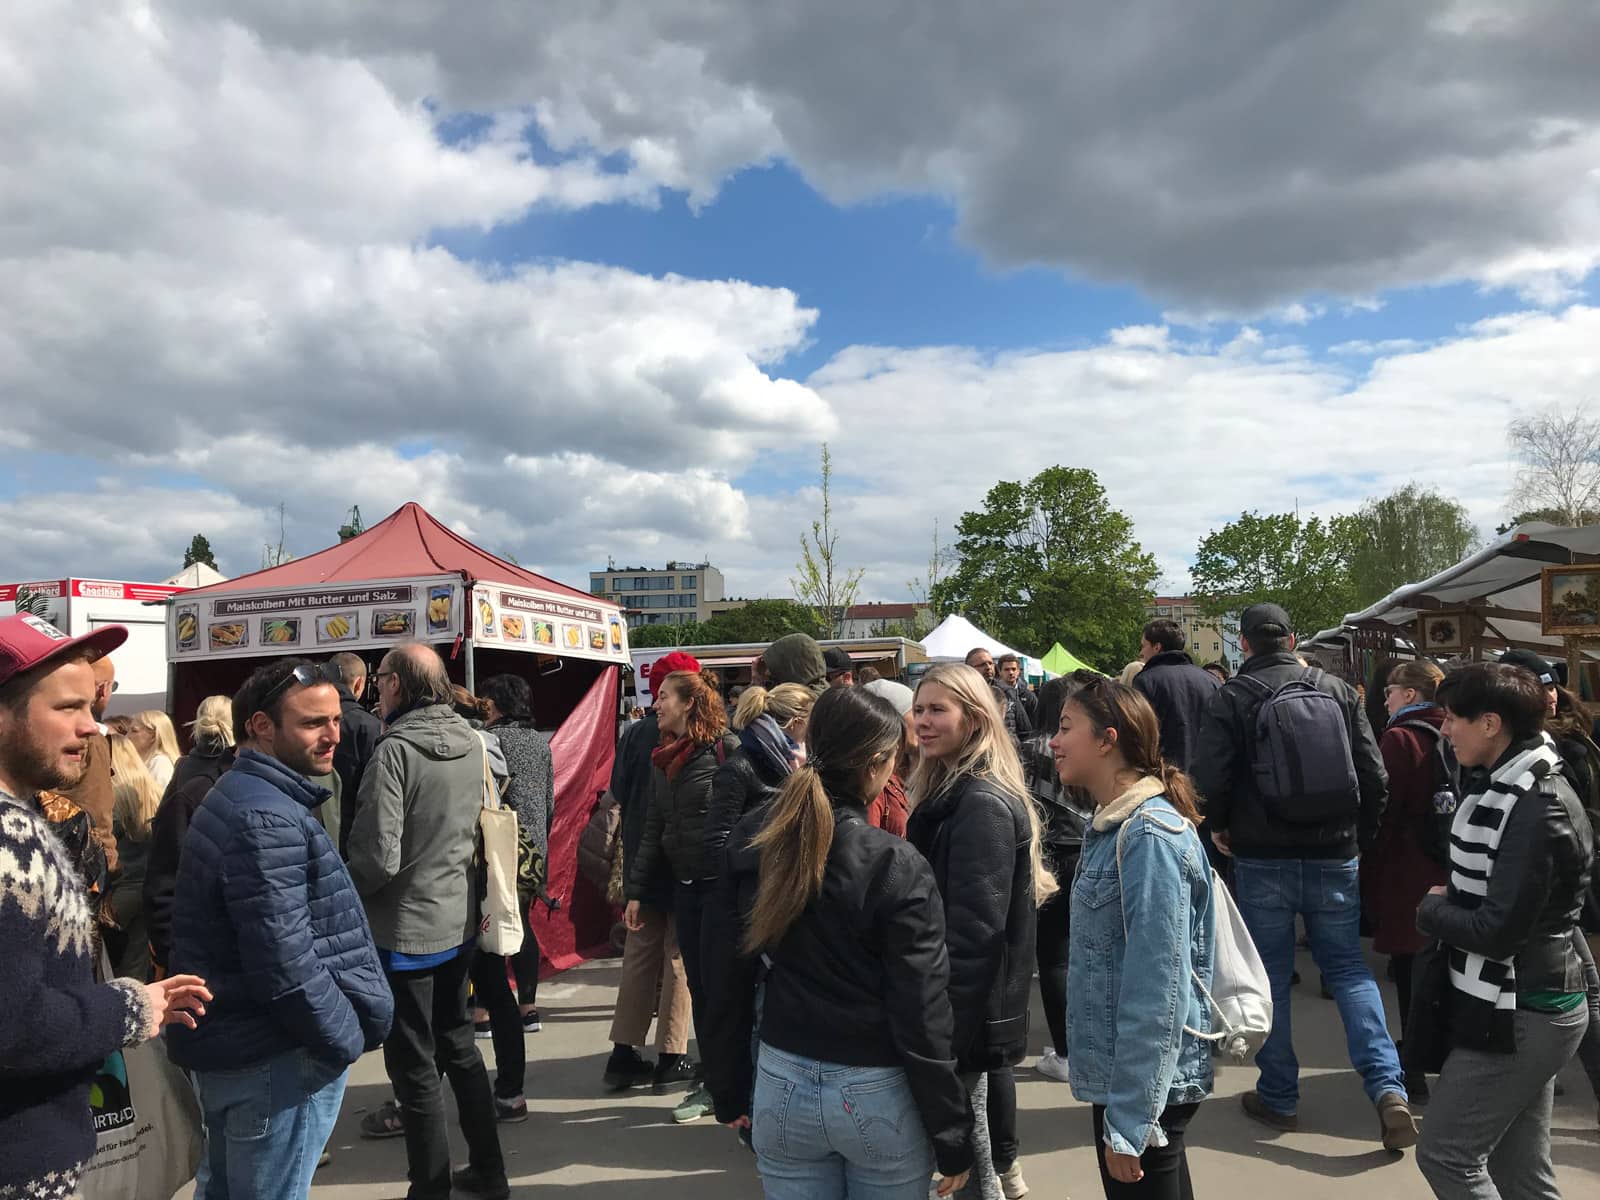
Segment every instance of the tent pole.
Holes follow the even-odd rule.
[[[468,693],[476,694],[474,642],[470,636],[464,639],[464,656],[465,686]]]

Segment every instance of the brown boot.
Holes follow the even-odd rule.
[[[1241,1104],[1246,1114],[1261,1124],[1280,1131],[1293,1132],[1298,1130],[1298,1119],[1296,1114],[1285,1114],[1269,1108],[1254,1090],[1241,1095]]]
[[[1398,1093],[1390,1092],[1380,1097],[1377,1106],[1380,1119],[1382,1143],[1386,1150],[1399,1151],[1414,1146],[1418,1140],[1418,1130],[1412,1113],[1406,1101]]]

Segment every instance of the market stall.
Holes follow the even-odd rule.
[[[587,950],[607,944],[613,915],[604,898],[576,877],[576,842],[597,797],[607,785],[614,753],[620,667],[628,661],[627,630],[618,606],[496,558],[445,527],[413,502],[356,537],[312,555],[173,597],[167,611],[167,646],[174,717],[185,722],[206,694],[231,694],[263,660],[289,654],[319,660],[346,650],[360,655],[373,669],[387,650],[402,642],[419,641],[437,648],[453,680],[474,691],[477,681],[504,672],[529,680],[537,726],[551,733],[557,792],[550,841],[548,893],[564,903],[557,914],[536,906],[535,921],[544,955],[558,968],[575,964]]]

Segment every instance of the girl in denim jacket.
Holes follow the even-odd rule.
[[[1068,1064],[1073,1095],[1091,1105],[1105,1196],[1189,1200],[1193,1195],[1183,1144],[1187,1127],[1213,1083],[1209,1009],[1200,985],[1211,986],[1214,927],[1210,868],[1197,832],[1197,795],[1187,775],[1161,761],[1157,717],[1144,697],[1125,685],[1109,680],[1092,683],[1067,702],[1050,746],[1063,784],[1086,789],[1096,806],[1072,886],[1069,963]]]

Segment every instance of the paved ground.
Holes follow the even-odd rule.
[[[637,1093],[611,1097],[598,1089],[617,972],[616,962],[600,962],[567,973],[540,989],[545,1031],[529,1036],[528,1123],[500,1127],[515,1195],[531,1197],[561,1187],[564,1200],[633,1200],[658,1192],[707,1200],[761,1195],[752,1156],[736,1144],[733,1133],[706,1120],[680,1128],[669,1121],[673,1099]],[[1254,1069],[1230,1068],[1219,1073],[1216,1096],[1202,1108],[1191,1128],[1191,1164],[1199,1197],[1266,1195],[1305,1200],[1357,1197],[1394,1200],[1431,1195],[1410,1156],[1389,1155],[1376,1142],[1377,1120],[1347,1062],[1335,1006],[1317,997],[1315,986],[1298,988],[1294,1012],[1302,1067],[1301,1133],[1277,1136],[1243,1118],[1236,1096],[1254,1085]],[[1086,1107],[1073,1101],[1067,1086],[1043,1079],[1026,1067],[1019,1070],[1020,1131],[1026,1177],[1039,1200],[1100,1196]],[[403,1143],[362,1141],[356,1132],[360,1116],[388,1095],[380,1057],[371,1054],[356,1066],[335,1139],[336,1161],[317,1175],[316,1200],[387,1200],[405,1195]],[[1566,1097],[1557,1101],[1552,1143],[1565,1196],[1600,1196],[1600,1144],[1595,1102],[1575,1065],[1565,1073]],[[1303,954],[1302,975],[1314,982],[1315,969]],[[1044,1024],[1035,1012],[1036,1052]],[[489,1042],[478,1043],[491,1061]]]

